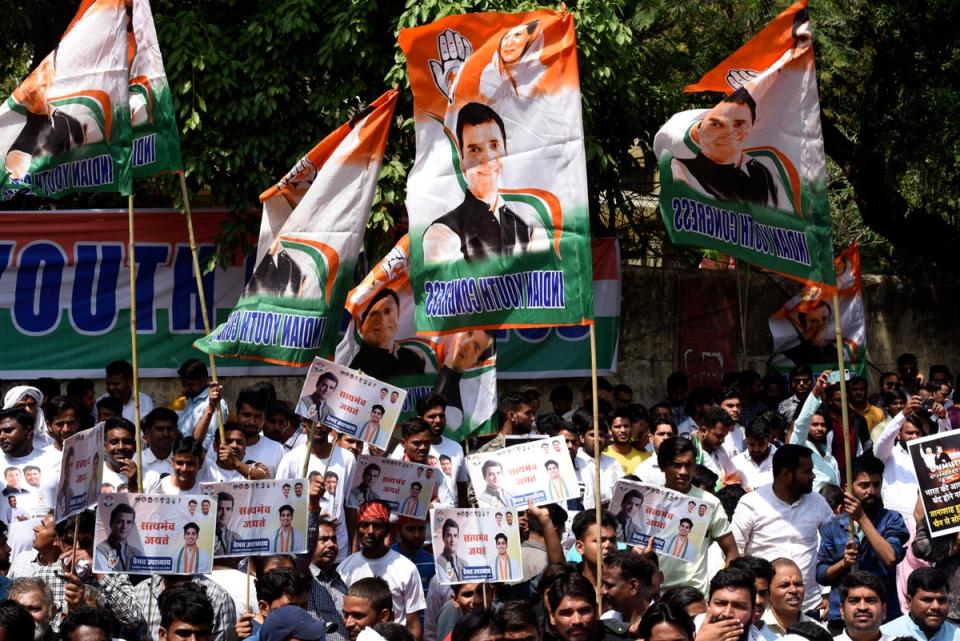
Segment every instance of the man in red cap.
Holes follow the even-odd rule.
[[[369,501],[358,507],[357,529],[360,551],[348,556],[337,569],[347,586],[365,577],[382,577],[390,587],[393,599],[393,609],[394,621],[405,625],[418,641],[422,640],[422,627],[419,614],[426,606],[421,579],[416,567],[408,558],[386,545],[386,539],[389,529],[390,512],[388,507],[380,501]]]

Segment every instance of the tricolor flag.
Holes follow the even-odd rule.
[[[255,269],[240,299],[224,323],[194,345],[200,350],[217,355],[254,359],[282,365],[307,367],[316,356],[332,356],[336,343],[344,301],[361,247],[397,97],[397,90],[390,90],[314,147],[277,184],[260,195],[263,211]]]
[[[588,324],[592,318],[591,270],[586,172],[574,23],[570,13],[544,10],[517,14],[480,13],[451,16],[425,26],[400,31],[399,43],[406,57],[413,95],[417,150],[415,165],[409,175],[406,204],[410,220],[410,260],[417,329],[422,333],[439,334],[470,329]]]
[[[131,134],[128,103],[128,16],[124,0],[84,0],[58,44],[0,106],[0,199],[5,200],[20,194],[56,199],[71,193],[95,191],[130,193],[132,186],[130,159]]]
[[[660,210],[672,242],[709,248],[797,279],[833,286],[835,280],[823,144],[812,38],[806,0],[790,6],[752,39],[686,91],[716,91],[727,95],[715,108],[686,111],[673,116],[655,136],[654,149],[659,160],[661,179]]]
[[[842,344],[845,364],[856,375],[864,376],[867,372],[866,326],[858,245],[853,244],[835,259],[839,309],[835,309],[833,296],[817,285],[808,285],[770,316],[769,323],[773,344],[770,364],[786,374],[794,365],[807,365],[815,372],[838,369],[834,318],[838,313],[841,321]]]
[[[132,30],[130,48],[129,97],[132,132],[132,169],[134,178],[145,178],[161,172],[179,171],[183,169],[180,152],[179,137],[171,91],[165,72],[149,0],[133,0]]]
[[[467,436],[495,431],[497,426],[496,356],[494,332],[489,330],[470,330],[438,336],[418,335],[414,322],[414,303],[410,280],[409,236],[405,235],[347,296],[346,308],[350,316],[350,323],[336,353],[336,361],[388,383],[407,389],[407,397],[400,419],[415,415],[416,400],[432,392],[442,393],[448,399],[446,435],[458,441],[464,440]]]

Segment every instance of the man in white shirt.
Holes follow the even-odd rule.
[[[389,530],[390,511],[382,502],[367,502],[358,509],[357,528],[360,550],[346,558],[338,567],[338,572],[348,586],[362,578],[379,576],[385,580],[390,587],[393,599],[393,616],[396,623],[404,624],[417,641],[422,640],[422,627],[419,615],[426,607],[420,576],[414,563],[388,546],[385,541]]]
[[[731,460],[740,476],[742,486],[747,490],[755,490],[765,485],[773,484],[772,460],[776,449],[771,443],[771,432],[768,418],[765,411],[752,419],[745,429],[745,439],[746,449]]]
[[[172,448],[181,435],[178,429],[178,418],[176,412],[167,408],[156,408],[144,417],[141,427],[147,447],[142,448],[141,456],[145,473],[155,472],[160,475],[172,473],[171,456]]]
[[[886,587],[881,579],[869,572],[853,571],[845,577],[840,587],[841,616],[845,627],[840,635],[835,638],[839,641],[885,641],[889,638],[881,633],[880,628],[886,618]]]
[[[168,495],[191,494],[199,494],[200,490],[198,478],[203,460],[203,451],[201,443],[191,437],[186,437],[179,440],[172,453],[171,463],[173,470],[172,474],[162,477],[156,472],[146,474],[143,483],[145,493],[158,493]]]
[[[53,508],[59,475],[61,452],[52,445],[40,449],[34,446],[34,418],[21,407],[14,407],[0,411],[0,469],[4,470],[6,485],[3,489],[4,498],[0,506],[0,518],[10,524],[12,507],[6,498],[15,494],[17,508],[23,510],[32,518],[43,517]]]
[[[740,424],[741,418],[741,392],[736,388],[730,388],[725,390],[721,393],[720,408],[727,412],[733,422],[731,429],[724,440],[723,447],[728,456],[732,458],[744,451],[746,447],[744,426]]]
[[[110,396],[118,400],[123,406],[122,414],[125,419],[135,421],[135,412],[133,396],[133,371],[131,363],[121,360],[116,360],[105,367],[107,393],[98,397]],[[149,395],[139,392],[139,407],[140,417],[144,416],[154,409],[154,403]]]
[[[665,485],[665,476],[659,466],[658,457],[654,455],[636,467],[634,474],[644,483],[660,486]],[[655,453],[666,439],[677,436],[677,429],[672,420],[665,418],[658,418],[654,415],[651,433],[651,440]]]
[[[601,485],[599,493],[601,503],[608,503],[612,498],[613,487],[624,475],[623,468],[614,458],[602,453],[609,441],[609,427],[601,416],[599,432],[592,427],[592,420],[581,420],[582,424],[578,429],[581,447],[577,450],[574,466],[580,481],[586,483],[586,490],[583,501],[583,508],[592,510],[595,506],[594,500],[597,494],[595,486],[595,439],[600,438],[600,469]]]
[[[704,412],[700,421],[696,433],[692,436],[698,444],[702,454],[699,461],[718,476],[721,484],[730,484],[739,480],[736,470],[723,446],[725,440],[734,424],[733,419],[722,409],[718,407],[712,407]]]
[[[276,478],[276,471],[285,453],[284,446],[273,440],[264,437],[262,433],[267,405],[267,399],[262,393],[248,387],[239,393],[236,402],[236,411],[237,421],[246,436],[246,460],[261,463],[266,467],[269,473],[268,478]]]
[[[806,593],[803,610],[811,610],[819,605],[821,589],[815,577],[819,529],[832,518],[832,512],[825,500],[820,494],[812,492],[814,478],[812,456],[809,449],[800,445],[788,444],[777,450],[773,458],[773,483],[743,496],[734,513],[733,532],[737,546],[743,555],[758,556],[771,561],[783,557],[793,559],[800,568]]]

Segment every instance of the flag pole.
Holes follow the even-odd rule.
[[[595,332],[595,323],[590,323],[590,330],[592,401],[593,422],[594,432],[595,488],[594,496],[595,508],[597,553],[596,582],[596,592],[598,613],[603,611],[602,580],[602,530],[601,525],[602,517],[601,494],[601,472],[600,467],[601,463],[598,386],[596,337]]]
[[[737,260],[735,266],[735,272],[739,319],[741,344],[741,348],[739,362],[739,369],[742,370],[746,369],[747,355],[747,314],[749,287],[750,269],[750,264]],[[740,272],[741,263],[745,266],[745,281],[742,297],[741,294],[740,282],[741,278]]]
[[[306,452],[302,467],[302,471],[301,478],[306,478],[308,473],[310,460],[312,453],[312,448],[314,443],[315,435],[319,420],[315,419],[311,423],[311,427],[308,436],[306,447]]]
[[[834,320],[841,401],[841,410],[843,430],[846,492],[852,492],[853,483],[852,474],[852,458],[850,442],[850,432],[849,413],[847,403],[846,383],[841,321],[840,316],[840,304],[839,291],[835,290],[833,296]],[[854,522],[852,518],[848,520],[850,541],[854,541]]]
[[[128,252],[129,258],[130,322],[133,382],[134,418],[137,469],[137,486],[138,492],[143,493],[142,439],[140,421],[139,376],[138,365],[137,332],[136,274],[135,251],[134,199],[132,192],[128,197],[128,227],[129,239]]]
[[[203,325],[205,334],[209,335],[211,331],[198,255],[198,251],[196,243],[189,198],[183,170],[178,173],[188,233],[189,241]],[[216,409],[216,414],[218,425],[218,431],[221,443],[225,443],[225,425],[221,406],[218,402]],[[219,384],[214,354],[208,353],[211,378],[214,384]]]

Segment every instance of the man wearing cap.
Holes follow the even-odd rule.
[[[422,626],[418,614],[427,607],[417,567],[408,559],[385,544],[389,528],[390,510],[385,504],[376,501],[364,503],[357,511],[357,534],[360,550],[346,558],[337,569],[347,586],[365,577],[381,577],[389,584],[392,593],[394,622],[404,624],[418,641],[422,638]]]
[[[261,641],[285,641],[293,639],[300,641],[325,641],[325,627],[324,623],[316,619],[298,605],[286,605],[270,611],[259,631],[259,637]]]

